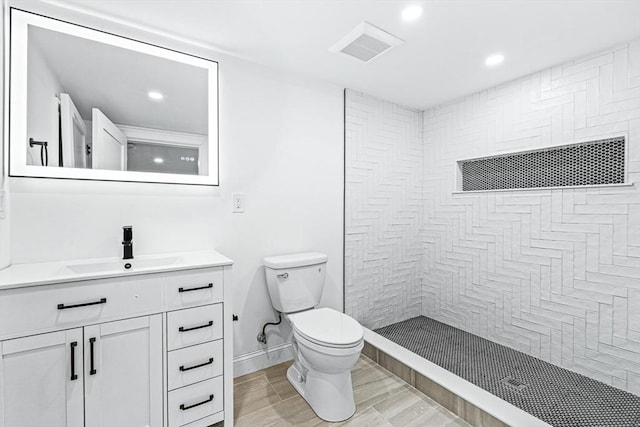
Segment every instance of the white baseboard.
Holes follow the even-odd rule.
[[[293,360],[294,354],[291,343],[285,343],[265,349],[234,357],[234,378],[266,368],[286,361]]]

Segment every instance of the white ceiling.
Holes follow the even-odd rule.
[[[29,47],[34,46],[44,56],[49,67],[64,92],[69,94],[83,119],[92,120],[91,108],[98,108],[112,121],[118,124],[207,135],[208,122],[207,87],[208,70],[198,67],[139,52],[37,27],[30,27],[29,32]],[[148,91],[158,91],[165,96],[161,102],[149,100]]]
[[[437,1],[370,0],[147,0],[61,0],[74,6],[210,44],[227,53],[269,66],[318,78],[412,107],[424,108],[442,103],[590,53],[599,51],[640,36],[640,0],[459,0]],[[403,44],[369,63],[363,63],[345,55],[330,53],[328,49],[364,19],[405,40]],[[422,4],[424,15],[415,22],[404,22],[399,14],[409,4]],[[502,65],[489,69],[484,64],[485,57],[494,52],[502,52],[506,58]]]

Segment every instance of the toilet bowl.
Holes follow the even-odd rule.
[[[364,346],[363,329],[361,325],[349,316],[329,308],[319,308],[286,316],[292,326],[296,353],[294,364],[287,370],[287,378],[298,392],[309,404],[320,418],[333,422],[342,421],[352,416],[356,411],[351,378],[351,370],[356,363]]]
[[[364,329],[356,320],[345,314],[330,308],[317,308],[324,285],[327,259],[326,255],[318,253],[305,253],[264,258],[264,262],[268,288],[273,307],[283,314],[292,327],[295,356],[294,362],[287,371],[287,378],[296,390],[301,395],[320,418],[332,422],[344,421],[353,415],[356,409],[351,378],[351,370],[358,360],[364,345]]]

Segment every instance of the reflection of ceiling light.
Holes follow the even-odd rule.
[[[155,91],[149,91],[148,93],[148,97],[153,100],[155,101],[159,101],[163,100],[164,96],[162,93]]]
[[[504,55],[500,54],[501,53],[497,53],[489,56],[485,61],[485,65],[490,66],[494,66],[499,64],[503,62],[504,60]]]
[[[153,159],[154,163],[161,164],[164,162],[164,159],[159,157],[156,157]]]
[[[405,8],[402,12],[402,18],[406,21],[412,21],[418,19],[422,14],[423,10],[421,6],[417,5],[413,5]]]

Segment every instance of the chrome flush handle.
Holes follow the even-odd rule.
[[[287,272],[280,274],[277,275],[277,278],[286,279],[288,279],[289,276]]]

